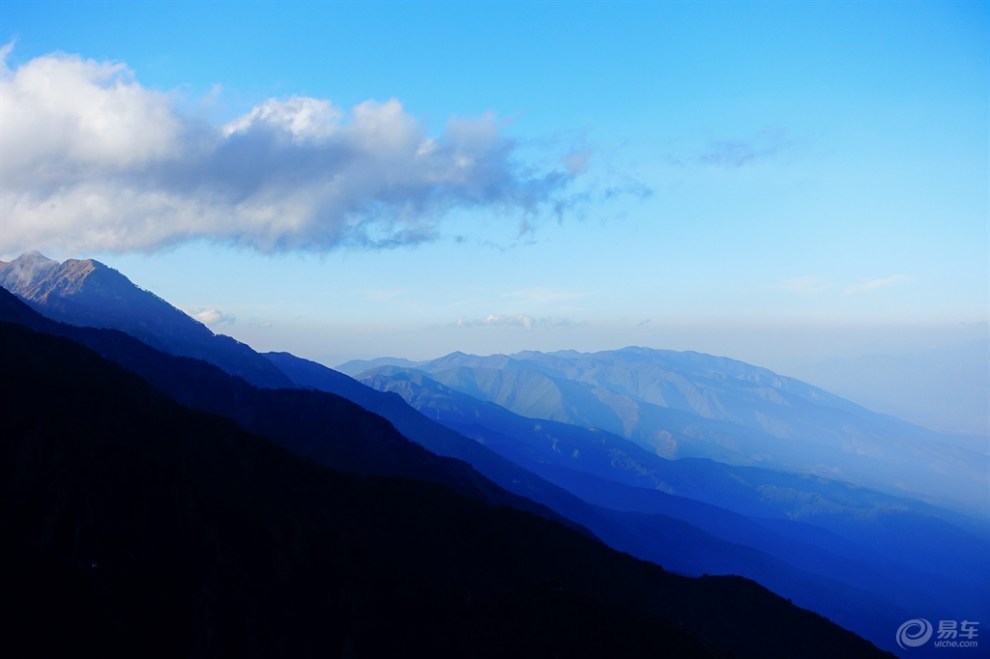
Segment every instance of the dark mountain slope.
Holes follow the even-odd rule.
[[[5,411],[5,431],[0,442],[0,472],[4,599],[11,633],[3,639],[20,654],[51,655],[250,657],[287,656],[442,657],[715,656],[714,643],[739,657],[882,657],[866,642],[740,578],[685,579],[613,552],[585,536],[526,513],[488,506],[433,485],[410,481],[352,476],[319,467],[243,432],[230,421],[181,408],[142,381],[71,342],[3,323],[0,327],[0,359],[6,368],[0,392]]]
[[[7,263],[0,262],[0,285],[21,298],[50,318],[72,325],[116,329],[131,335],[148,344],[169,353],[205,360],[260,387],[282,387],[291,384],[281,373],[247,346],[225,335],[216,335],[204,325],[155,295],[136,286],[121,273],[94,260],[68,260],[60,264],[33,251]]]
[[[558,520],[569,520],[589,526],[638,555],[691,572],[752,573],[748,566],[773,564],[773,560],[730,545],[684,524],[655,515],[643,518],[639,537],[630,535],[628,519],[620,523],[607,512],[595,508],[449,430],[426,420],[397,396],[374,391],[355,382],[354,386],[401,408],[400,421],[418,419],[431,427],[412,426],[423,436],[429,435],[427,446],[464,449],[440,452],[460,458],[465,454],[511,491],[503,490],[462,462],[438,457],[405,440],[387,421],[336,395],[314,391],[257,389],[204,363],[163,354],[120,332],[68,326],[51,321],[28,309],[4,290],[0,290],[0,318],[14,318],[42,331],[73,338],[140,375],[184,405],[223,415],[295,452],[330,466],[355,473],[409,477],[445,484],[462,493],[489,502],[502,503]],[[694,560],[702,555],[718,558],[718,570],[713,563],[697,564]],[[678,537],[677,544],[659,544],[647,542],[661,537]],[[685,544],[692,545],[692,551],[682,551]]]
[[[164,355],[120,333],[59,325],[35,316],[34,326],[75,338],[145,378],[183,404],[232,418],[244,427],[320,463],[356,473],[407,476],[449,485],[458,491],[486,501],[504,503],[554,519],[568,519],[585,526],[622,549],[682,571],[698,574],[705,572],[750,574],[757,577],[791,573],[794,583],[806,583],[810,578],[770,557],[724,541],[662,515],[624,515],[620,517],[589,505],[449,430],[427,421],[397,396],[381,394],[355,382],[354,386],[403,410],[400,420],[417,419],[431,426],[426,432],[419,427],[420,436],[429,435],[428,448],[460,448],[443,454],[470,458],[484,470],[482,475],[496,478],[498,483],[529,498],[513,496],[462,463],[440,458],[410,443],[381,418],[337,396],[314,391],[256,389],[201,362]]]
[[[439,457],[410,442],[384,419],[339,396],[315,391],[259,389],[202,361],[168,355],[118,331],[71,326],[53,321],[32,310],[6,290],[0,288],[0,320],[15,322],[45,333],[66,337],[83,344],[148,381],[183,405],[232,419],[243,427],[299,454],[340,470],[363,474],[408,477],[445,484],[460,492],[486,501],[502,503],[556,518],[549,510],[499,488],[462,462]]]

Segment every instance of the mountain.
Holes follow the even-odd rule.
[[[458,490],[486,500],[497,501],[559,519],[592,519],[594,515],[583,502],[494,454],[476,456],[487,451],[441,426],[429,422],[397,396],[385,396],[347,378],[359,392],[350,391],[352,398],[376,412],[381,403],[359,395],[361,391],[385,400],[384,405],[403,429],[411,429],[431,453],[412,443],[377,415],[341,397],[315,391],[259,389],[196,360],[176,358],[150,348],[126,334],[55,323],[23,307],[5,291],[0,291],[0,316],[49,333],[74,338],[143,377],[184,405],[232,418],[246,428],[296,452],[325,464],[357,473],[404,476],[448,484]],[[466,458],[479,465],[517,496],[511,495],[459,461]],[[434,453],[459,459],[443,460]],[[531,501],[550,506],[557,514]]]
[[[829,606],[824,589],[835,595],[847,587],[870,592],[874,598],[890,597],[906,610],[957,609],[983,611],[990,582],[988,527],[950,511],[817,477],[798,476],[751,467],[735,467],[698,459],[666,460],[625,439],[600,430],[518,416],[501,407],[454,391],[419,372],[380,368],[364,382],[381,390],[399,393],[425,416],[456,430],[588,502],[608,509],[666,516],[739,546],[748,547],[777,558],[791,567],[832,580],[828,587],[818,584],[818,593],[803,589],[777,564],[772,575],[758,565],[737,563],[735,569],[812,608],[826,613],[869,637],[866,621],[879,621],[880,615],[859,613],[846,618]],[[707,557],[709,572],[719,570],[720,561]],[[928,538],[926,545],[917,543],[918,536]]]
[[[832,588],[770,556],[725,542],[686,523],[661,515],[619,514],[590,505],[467,439],[424,418],[396,395],[380,393],[332,371],[327,376],[338,385],[349,383],[356,398],[375,410],[383,410],[443,455],[464,459],[486,476],[528,499],[510,496],[470,470],[463,463],[440,459],[410,444],[375,416],[332,395],[311,391],[257,389],[206,364],[161,353],[120,332],[60,325],[31,311],[5,291],[0,291],[0,318],[8,318],[49,333],[71,337],[144,377],[182,403],[227,417],[281,445],[324,464],[358,473],[406,476],[446,484],[460,492],[488,502],[507,504],[553,519],[568,519],[589,528],[617,547],[688,572],[740,573],[773,577],[785,574],[805,592],[827,592]],[[288,355],[281,355],[281,363],[304,362]],[[655,542],[660,537],[677,538],[677,542]],[[549,510],[531,503],[548,505]]]
[[[717,510],[692,517],[679,507],[647,506],[637,510],[614,510],[616,498],[586,501],[573,497],[573,480],[558,474],[534,473],[454,431],[424,418],[397,396],[379,393],[343,375],[286,354],[266,356],[296,385],[332,391],[389,419],[402,433],[437,454],[466,461],[479,473],[417,450],[387,424],[340,399],[313,392],[259,390],[197,362],[167,357],[115,332],[62,328],[44,331],[71,336],[139,374],[185,405],[233,418],[244,427],[317,462],[359,473],[397,475],[445,484],[473,498],[532,511],[544,517],[560,520],[565,518],[587,528],[613,546],[687,573],[730,573],[754,576],[798,601],[848,624],[868,618],[872,638],[886,642],[890,627],[907,613],[873,593],[858,588],[854,578],[829,582],[830,576],[815,568],[813,556],[834,563],[834,553],[809,551],[800,568],[776,550],[785,534],[779,529],[759,528],[744,519],[740,531]],[[585,487],[584,498],[591,492],[615,494],[615,487]],[[737,475],[721,475],[715,482],[732,485]],[[23,311],[9,304],[11,317],[24,317]],[[763,532],[767,541],[755,544],[751,538]],[[807,539],[804,549],[821,540],[820,536]],[[145,325],[158,325],[153,314],[147,317]],[[752,495],[756,486],[751,483],[741,488]],[[490,480],[512,493],[516,498],[494,486]],[[750,498],[762,505],[764,497]],[[705,508],[687,506],[696,513]]]
[[[952,507],[985,518],[990,517],[985,493],[990,481],[990,457],[943,442],[938,433],[883,415],[877,414],[807,384],[735,360],[696,353],[685,353],[639,348],[593,353],[562,352],[552,353],[525,352],[514,355],[474,356],[456,353],[414,367],[452,389],[497,404],[523,416],[601,429],[630,439],[658,455],[669,458],[700,457],[738,465],[757,465],[779,470],[816,474]],[[373,377],[377,369],[392,374],[398,367],[382,366],[359,375],[363,378]]]
[[[49,317],[72,325],[118,329],[168,353],[205,360],[260,387],[284,387],[290,384],[286,377],[247,346],[225,335],[216,335],[204,325],[150,292],[140,289],[119,272],[96,261],[71,259],[61,263],[48,259],[36,251],[22,255],[9,263],[0,262],[0,286],[15,294]]]
[[[284,353],[270,353],[266,356],[282,369],[298,386],[336,393],[388,419],[407,437],[437,454],[462,460],[473,466],[483,475],[508,490],[542,504],[589,529],[611,546],[662,565],[669,569],[690,574],[743,574],[754,578],[788,574],[792,576],[792,585],[799,581],[808,592],[816,588],[803,583],[812,580],[784,562],[764,553],[733,543],[698,528],[688,519],[675,519],[657,511],[633,514],[591,505],[534,473],[528,464],[521,464],[423,415],[395,394],[380,392],[322,365]],[[819,592],[833,587],[818,583]]]
[[[380,358],[361,360],[351,360],[333,369],[338,372],[348,374],[352,376],[380,366],[390,366],[415,367],[417,362],[403,358],[393,357],[380,357]]]
[[[3,641],[12,650],[44,656],[98,652],[103,657],[239,656],[492,657],[599,656],[876,657],[885,655],[865,641],[741,578],[688,579],[614,552],[581,533],[512,508],[488,505],[440,486],[412,480],[350,475],[323,467],[272,445],[223,418],[183,408],[140,378],[72,341],[0,322],[0,357],[7,370],[0,387],[5,413],[0,449],[2,595],[9,630]]]
[[[193,408],[222,415],[280,445],[320,463],[356,473],[410,477],[444,484],[472,497],[536,512],[548,518],[573,520],[579,524],[588,524],[612,538],[628,534],[628,523],[619,525],[605,512],[597,510],[513,464],[492,455],[479,458],[475,453],[488,453],[483,447],[425,419],[396,396],[381,394],[354,382],[355,387],[398,404],[407,416],[427,422],[429,436],[451,445],[461,444],[472,461],[526,499],[509,494],[461,462],[438,457],[407,441],[381,418],[337,396],[315,391],[257,389],[202,362],[170,356],[152,349],[119,332],[59,325],[28,310],[4,291],[0,297],[0,318],[16,319],[42,331],[73,338],[144,377],[178,401]],[[725,543],[680,523],[673,523],[655,516],[645,522],[654,533],[692,537],[694,554],[709,546],[707,554],[720,557],[720,564],[741,572],[739,560],[766,563],[765,559],[737,556]],[[693,554],[665,547],[666,553],[651,552],[649,557],[679,566]],[[446,452],[458,458],[463,454],[457,450]]]
[[[754,578],[805,607],[821,612],[877,642],[887,641],[887,632],[906,612],[885,598],[859,588],[857,583],[837,581],[809,560],[799,569],[773,548],[777,533],[761,527],[748,537],[730,531],[753,523],[716,508],[672,497],[688,504],[690,515],[674,507],[634,510],[622,505],[588,505],[587,492],[566,487],[561,491],[535,461],[520,460],[517,454],[486,442],[479,443],[477,433],[441,425],[428,409],[417,411],[395,394],[378,391],[324,366],[283,352],[266,355],[298,385],[336,393],[388,418],[403,434],[440,455],[458,458],[474,466],[479,472],[509,490],[543,504],[587,528],[611,546],[685,574],[737,574]],[[526,437],[514,436],[506,441],[507,446],[524,446]],[[715,525],[707,523],[711,518],[721,519],[720,515],[730,516],[731,521]],[[766,541],[759,543],[748,542],[756,535]],[[505,410],[490,404],[495,410],[513,416]],[[820,551],[809,553],[821,560]],[[619,437],[618,441],[640,449]],[[476,409],[467,413],[477,419]],[[827,560],[834,564],[838,559],[831,557]],[[650,491],[636,490],[645,496]]]
[[[366,394],[357,398],[387,412],[443,454],[466,459],[484,475],[529,498],[512,497],[460,463],[435,457],[418,449],[363,409],[345,403],[337,396],[311,391],[257,389],[202,362],[165,355],[120,332],[68,326],[44,318],[4,291],[0,291],[0,316],[48,333],[73,338],[143,377],[184,404],[223,415],[289,449],[327,465],[357,473],[405,476],[444,484],[459,492],[490,503],[506,504],[553,519],[568,519],[587,527],[614,546],[690,574],[717,573],[758,575],[796,595],[817,594],[798,598],[818,610],[845,612],[845,600],[857,602],[851,611],[861,616],[869,605],[897,615],[897,607],[886,602],[879,608],[874,598],[859,591],[850,593],[759,551],[727,542],[684,522],[660,514],[618,513],[588,504],[467,439],[424,418],[396,395],[380,393],[332,371],[323,374],[324,378]],[[281,363],[307,363],[287,355],[279,355]]]
[[[384,419],[339,396],[315,391],[257,388],[202,361],[168,355],[118,331],[71,326],[53,321],[31,310],[7,291],[0,289],[0,321],[16,323],[47,334],[70,338],[141,377],[178,402],[188,407],[228,418],[244,428],[317,463],[358,474],[404,477],[443,484],[461,493],[487,502],[513,506],[557,519],[562,518],[525,498],[513,495],[484,478],[463,462],[439,457],[409,441]]]
[[[603,430],[548,420],[524,417],[496,404],[478,399],[442,384],[421,371],[396,368],[378,368],[368,373],[361,382],[378,391],[396,393],[430,420],[455,430],[519,464],[553,465],[631,486],[703,501],[760,517],[811,521],[820,515],[833,515],[839,510],[866,507],[946,517],[966,527],[985,528],[968,517],[912,499],[884,494],[833,479],[775,471],[760,467],[735,466],[698,458],[666,459],[625,438]],[[285,369],[294,382],[321,384],[314,378],[305,378],[294,369]],[[789,497],[769,497],[766,491],[771,487],[788,491]],[[816,499],[818,507],[808,504]]]
[[[508,491],[545,505],[570,519],[587,521],[594,517],[594,512],[582,501],[514,463],[443,425],[427,418],[396,394],[378,391],[343,374],[317,363],[286,353],[267,353],[266,357],[289,377],[297,387],[330,393],[340,396],[388,420],[404,436],[436,455],[456,459],[471,465],[480,473]]]

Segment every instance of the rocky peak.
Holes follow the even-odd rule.
[[[229,337],[216,335],[207,327],[152,293],[139,287],[118,271],[97,261],[70,259],[60,264],[36,252],[22,255],[10,263],[0,263],[0,285],[24,300],[37,311],[57,321],[79,326],[116,329],[169,353],[208,361],[259,386],[288,386],[292,383],[276,367],[244,345]]]

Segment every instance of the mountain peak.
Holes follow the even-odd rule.
[[[0,263],[0,285],[27,302],[38,311],[50,318],[73,325],[115,329],[131,335],[157,348],[174,354],[206,360],[259,386],[288,386],[289,380],[265,359],[230,337],[216,336],[206,326],[152,293],[139,287],[117,270],[93,259],[69,259],[61,263],[47,258],[37,252],[29,252],[8,263]]]
[[[61,263],[48,258],[36,250],[22,254],[10,263],[0,264],[0,285],[19,296],[28,300],[41,303],[49,299],[62,299],[78,294],[84,290],[96,289],[106,291],[116,291],[115,295],[127,292],[130,288],[138,289],[127,278],[112,268],[92,259],[69,259]],[[95,280],[93,275],[100,275]]]
[[[46,257],[38,251],[30,251],[19,256],[9,263],[0,263],[0,285],[17,294],[22,294],[21,291],[29,289],[38,282],[46,278],[52,271],[58,267],[59,263]]]
[[[22,254],[13,261],[16,262],[25,262],[42,261],[54,264],[58,263],[52,259],[50,259],[37,250],[31,250]]]

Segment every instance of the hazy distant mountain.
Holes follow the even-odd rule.
[[[48,656],[95,653],[105,657],[241,656],[490,657],[590,656],[883,657],[872,645],[746,580],[735,578],[686,579],[617,553],[570,529],[505,507],[492,507],[440,487],[409,480],[356,477],[322,468],[247,433],[225,419],[184,409],[138,378],[71,341],[0,322],[0,358],[8,370],[0,385],[5,412],[0,458],[3,588],[1,595],[9,625],[2,645],[12,651]]]
[[[418,363],[407,359],[395,357],[381,357],[381,358],[358,360],[352,360],[338,366],[334,370],[353,376],[363,372],[367,370],[381,366],[390,366],[413,367]]]
[[[986,489],[990,478],[989,458],[944,443],[937,433],[866,409],[804,383],[734,360],[701,354],[635,348],[586,354],[569,351],[554,353],[525,352],[514,355],[474,356],[457,353],[415,365],[417,369],[454,390],[501,405],[520,415],[603,429],[628,438],[663,457],[702,457],[740,465],[753,465],[821,475],[955,507],[987,517]],[[374,377],[375,368],[360,377]]]
[[[46,316],[72,325],[118,329],[169,353],[202,359],[213,364],[258,386],[281,387],[291,384],[283,374],[245,345],[225,335],[216,335],[204,325],[150,292],[140,289],[119,272],[96,261],[71,259],[61,263],[48,259],[36,251],[23,255],[8,263],[0,262],[0,286],[20,297]]]
[[[877,353],[854,357],[834,358],[793,368],[794,375],[882,412],[895,415],[943,432],[966,434],[956,439],[958,443],[987,453],[990,449],[990,340],[983,340],[908,353],[888,354]]]
[[[760,517],[810,520],[821,514],[833,515],[844,508],[857,509],[866,506],[882,509],[951,516],[962,521],[964,516],[913,499],[888,495],[825,477],[776,471],[761,467],[736,466],[698,458],[669,459],[661,457],[628,439],[601,429],[521,416],[499,405],[472,397],[438,382],[422,371],[383,366],[369,372],[359,381],[379,391],[396,393],[428,419],[455,430],[519,464],[530,465],[554,465],[630,486],[691,498]],[[770,484],[789,490],[789,497],[771,497],[765,492]],[[296,374],[290,369],[286,371],[293,378]],[[809,504],[818,501],[819,508]]]

